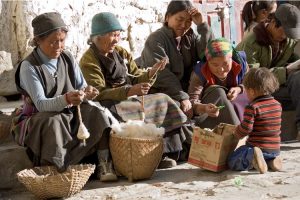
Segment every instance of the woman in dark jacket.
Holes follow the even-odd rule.
[[[194,7],[190,1],[180,1],[174,0],[169,3],[165,16],[165,22],[163,26],[148,37],[141,55],[141,66],[151,66],[159,60],[168,56],[169,62],[166,66],[166,68],[159,73],[157,79],[152,88],[152,91],[165,93],[175,100],[179,102],[182,110],[190,117],[193,115],[192,110],[192,105],[189,99],[187,92],[190,77],[193,67],[200,59],[204,52],[207,42],[212,37],[212,33],[207,23],[203,22],[202,14]],[[197,34],[191,27],[193,22],[197,27]]]

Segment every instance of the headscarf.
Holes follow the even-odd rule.
[[[217,38],[219,39],[214,39],[209,41],[206,48],[205,53],[206,59],[209,60],[212,58],[217,57],[223,56],[232,55],[233,48],[231,44],[227,39],[223,38]]]

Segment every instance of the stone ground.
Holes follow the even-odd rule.
[[[139,181],[132,183],[128,182],[126,178],[120,178],[118,182],[110,183],[102,183],[96,180],[89,181],[80,193],[66,199],[71,200],[87,200],[91,199],[108,200],[121,200],[144,199],[158,199],[163,200],[170,199],[174,200],[179,199],[231,199],[235,198],[244,200],[251,199],[300,199],[300,142],[282,144],[281,153],[282,154],[284,167],[282,172],[268,172],[265,174],[260,174],[256,171],[242,172],[225,171],[220,173],[215,173],[200,169],[186,163],[181,164],[171,169],[157,170],[154,174],[151,180]],[[17,189],[11,190],[0,190],[0,200],[32,200],[36,198],[23,187],[18,187]]]

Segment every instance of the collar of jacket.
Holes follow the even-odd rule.
[[[100,53],[95,44],[91,44],[90,48],[94,51],[95,55],[96,55],[100,65],[100,69],[103,70],[103,73],[105,77],[107,83],[108,83],[113,87],[118,87],[123,84],[126,83],[127,72],[127,68],[125,64],[123,59],[115,49],[112,53],[109,53],[110,56],[107,56],[107,57]]]
[[[202,66],[201,72],[206,80],[207,80],[207,85],[215,85],[216,83],[215,77],[210,70],[208,66],[208,62],[206,62],[203,67]],[[239,64],[233,60],[232,61],[232,67],[229,73],[233,73],[234,80],[233,84],[236,85],[238,85],[237,80],[236,78],[241,71],[242,68],[240,64]]]

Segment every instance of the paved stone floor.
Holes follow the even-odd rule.
[[[265,174],[260,174],[255,171],[241,172],[225,171],[221,173],[215,173],[197,168],[186,163],[180,164],[175,168],[164,170],[157,170],[153,175],[152,179],[148,180],[131,183],[124,178],[120,178],[118,182],[110,183],[102,183],[96,180],[89,181],[80,193],[67,199],[72,200],[88,200],[92,199],[107,200],[114,200],[151,199],[214,199],[269,199],[300,199],[300,143],[296,142],[294,143],[282,144],[282,153],[284,168],[282,172],[268,172]],[[23,187],[19,187],[13,190],[0,190],[0,200],[32,200],[36,198]]]

